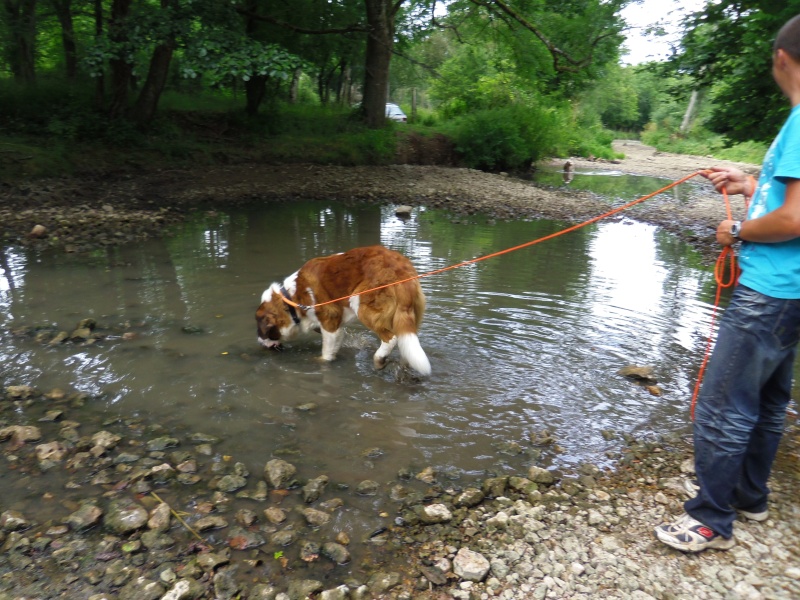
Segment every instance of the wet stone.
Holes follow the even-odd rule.
[[[112,500],[104,517],[104,526],[112,532],[117,534],[124,535],[142,528],[146,525],[149,516],[146,510],[140,505],[129,499],[123,498],[118,498]]]
[[[15,510],[8,510],[0,514],[0,526],[2,530],[7,532],[24,530],[30,527],[31,525],[27,518],[21,513]]]
[[[272,459],[265,465],[264,474],[265,480],[275,489],[284,489],[289,487],[292,483],[297,471],[296,467],[281,459]]]
[[[235,550],[244,550],[257,547],[266,543],[265,539],[260,533],[247,530],[241,527],[232,527],[229,534],[228,541],[228,545]]]
[[[116,447],[122,439],[121,436],[112,433],[104,430],[96,433],[91,438],[93,445],[103,447],[101,448],[110,449]]]
[[[119,600],[158,600],[164,593],[164,586],[158,582],[149,580],[144,577],[137,577],[119,591]]]
[[[327,476],[323,475],[309,481],[303,488],[303,497],[305,503],[312,503],[319,499],[326,487],[329,480]]]
[[[246,478],[238,475],[226,475],[219,480],[216,485],[216,489],[223,492],[233,492],[246,486],[247,482]]]
[[[319,527],[328,523],[331,519],[331,515],[325,512],[311,508],[307,508],[302,511],[302,513],[308,524],[314,527]]]
[[[280,508],[276,507],[270,507],[264,510],[264,514],[267,519],[270,523],[277,524],[281,523],[286,520],[286,514],[284,510]]]
[[[228,520],[220,516],[212,515],[210,516],[204,517],[195,522],[193,526],[196,530],[201,532],[213,529],[221,529],[229,526]]]
[[[379,485],[378,482],[370,480],[364,480],[357,485],[356,492],[358,495],[367,496],[372,496],[376,495],[379,489]]]
[[[99,523],[103,515],[103,511],[97,506],[87,502],[81,506],[78,510],[74,512],[67,517],[66,522],[73,530],[80,531],[93,527]]]
[[[168,436],[162,436],[148,441],[146,445],[147,450],[151,452],[154,451],[162,451],[179,445],[180,441],[176,438]]]
[[[342,565],[350,562],[350,554],[346,547],[338,543],[328,542],[322,545],[322,554],[336,563]]]

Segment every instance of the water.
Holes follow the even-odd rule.
[[[532,174],[531,179],[539,185],[555,188],[589,191],[612,202],[618,201],[622,204],[650,194],[674,182],[673,180],[655,177],[628,174],[618,171],[603,169],[588,169],[584,168],[566,171],[561,168],[549,166],[541,166]],[[690,180],[661,194],[679,202],[688,202],[701,193],[708,193],[708,186],[698,181]]]
[[[48,388],[69,386],[97,398],[85,408],[107,417],[141,415],[178,430],[207,432],[223,438],[222,451],[234,455],[256,473],[278,450],[298,451],[311,477],[321,472],[352,485],[367,478],[390,481],[399,469],[432,466],[458,477],[516,472],[531,458],[503,451],[514,441],[528,449],[529,433],[550,428],[563,451],[542,458],[549,465],[566,467],[583,460],[605,463],[605,452],[620,445],[603,437],[603,430],[636,434],[685,430],[689,400],[710,324],[713,277],[683,243],[651,226],[624,221],[594,225],[532,247],[422,279],[429,309],[419,337],[433,365],[433,375],[423,382],[405,375],[394,361],[384,372],[373,371],[371,358],[378,339],[360,326],[351,327],[337,362],[321,364],[319,338],[294,342],[281,354],[257,346],[254,315],[262,289],[297,269],[306,259],[376,242],[409,255],[420,274],[478,257],[558,231],[566,224],[554,222],[488,222],[482,218],[456,219],[438,210],[415,209],[409,221],[397,218],[392,207],[347,207],[321,203],[270,204],[254,212],[200,214],[174,237],[83,256],[65,254],[43,255],[7,247],[0,281],[2,382]],[[27,326],[53,326],[70,332],[86,316],[115,333],[92,347],[67,343],[56,347],[4,333]],[[664,396],[654,396],[616,373],[628,364],[654,365]],[[362,454],[375,446],[382,451],[379,460],[365,460]],[[308,402],[318,405],[311,413],[295,410]]]

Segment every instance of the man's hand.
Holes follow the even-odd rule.
[[[712,168],[701,172],[701,175],[709,180],[718,192],[726,191],[729,195],[742,194],[749,197],[755,192],[754,185],[754,181],[746,174],[737,168],[731,167],[712,167]]]
[[[716,233],[716,238],[718,243],[723,246],[731,246],[738,240],[731,233],[731,228],[735,220],[723,220],[718,226]]]

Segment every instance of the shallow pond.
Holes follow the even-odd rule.
[[[314,468],[338,480],[391,479],[400,467],[435,467],[473,475],[517,470],[520,462],[506,446],[516,442],[526,447],[530,432],[551,429],[562,450],[550,458],[557,467],[583,460],[599,461],[620,442],[605,440],[604,430],[636,434],[685,429],[688,401],[709,328],[713,278],[684,244],[650,226],[624,221],[601,223],[531,247],[422,279],[429,306],[420,336],[433,365],[433,375],[423,382],[405,375],[394,361],[384,372],[374,372],[371,361],[377,338],[359,326],[351,327],[340,358],[332,364],[319,363],[320,339],[294,341],[282,354],[258,347],[253,315],[264,286],[293,272],[308,258],[378,242],[409,255],[420,274],[491,253],[559,231],[563,222],[489,222],[480,218],[456,218],[439,211],[417,208],[409,220],[398,219],[392,206],[345,207],[320,203],[283,203],[250,212],[201,214],[171,238],[86,256],[34,254],[7,248],[0,284],[1,326],[4,333],[27,325],[71,331],[82,318],[93,318],[112,335],[95,345],[38,343],[29,337],[7,337],[0,351],[5,384],[32,384],[42,389],[69,384],[100,399],[85,408],[109,416],[145,415],[165,425],[218,435],[238,458],[256,469],[278,449],[291,446]],[[616,373],[626,364],[653,365],[664,395],[655,396]],[[366,468],[361,453],[377,446],[382,454]],[[318,407],[309,413],[295,410],[310,402]]]

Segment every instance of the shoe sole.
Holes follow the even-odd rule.
[[[735,509],[739,515],[749,520],[757,522],[765,522],[769,517],[769,511],[757,512],[751,512],[738,509]],[[699,492],[700,487],[693,483],[693,480],[688,480],[684,480],[684,491],[692,498],[696,496]]]
[[[766,521],[769,517],[768,511],[766,511],[755,513],[736,509],[738,514],[739,515],[749,520],[757,522],[762,522]]]
[[[655,534],[658,540],[667,545],[675,549],[686,552],[700,552],[708,549],[727,550],[736,545],[736,540],[732,537],[728,539],[719,537],[709,542],[682,542],[656,529]]]

